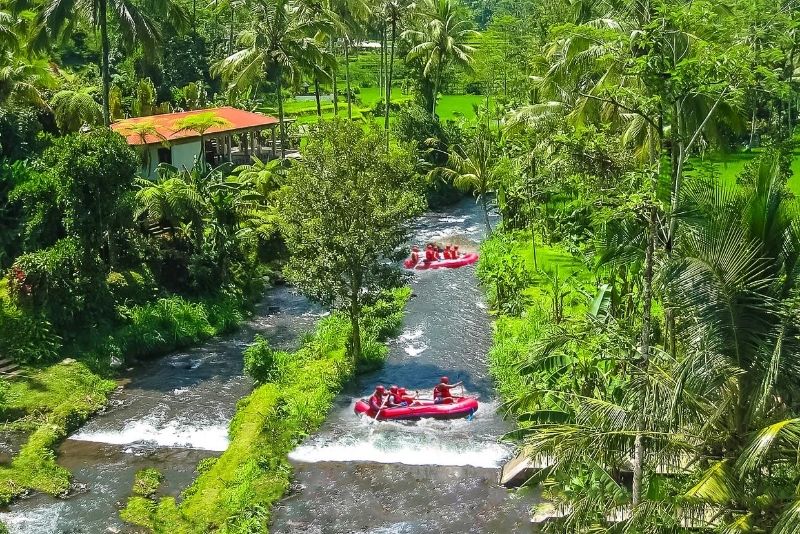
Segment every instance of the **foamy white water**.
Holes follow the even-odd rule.
[[[509,448],[499,443],[491,442],[465,442],[461,440],[439,442],[433,441],[414,442],[399,436],[393,436],[400,439],[385,439],[381,436],[371,436],[366,439],[351,442],[348,440],[329,443],[312,443],[300,446],[289,454],[289,458],[294,461],[307,463],[330,462],[368,462],[413,465],[468,466],[482,468],[497,468],[508,458],[511,452]]]
[[[422,326],[423,325],[419,325],[412,330],[408,329],[404,330],[402,334],[398,336],[398,340],[402,342],[407,342],[414,341],[420,338],[424,333]]]
[[[423,343],[419,344],[412,344],[404,345],[404,350],[409,356],[415,357],[419,355],[428,349],[428,345]]]
[[[47,514],[43,514],[35,511],[27,513],[20,512],[0,513],[0,519],[8,528],[10,534],[43,533],[56,532],[60,516],[62,511],[67,504],[63,502],[58,502],[49,509]]]
[[[198,422],[194,425],[175,420],[164,422],[159,421],[157,417],[148,417],[143,419],[126,423],[122,430],[81,431],[70,437],[70,439],[119,445],[128,445],[139,444],[163,447],[182,448],[189,448],[213,451],[225,451],[229,445],[227,425],[221,424],[205,424]]]

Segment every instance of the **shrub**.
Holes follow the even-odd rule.
[[[5,405],[8,392],[9,388],[9,384],[7,380],[3,378],[0,378],[0,407]]]
[[[147,266],[143,266],[138,269],[119,272],[112,272],[107,276],[106,280],[112,299],[116,305],[129,306],[145,303],[152,300],[157,296],[158,290],[157,284],[151,271]]]
[[[31,108],[15,107],[0,107],[0,159],[7,158],[14,160],[27,158],[35,154],[41,147],[40,134],[42,130],[42,126],[38,119],[36,112]]]
[[[0,354],[6,355],[21,363],[45,363],[57,360],[62,341],[53,331],[51,324],[43,317],[28,313],[12,305],[6,305],[0,301]]]
[[[190,345],[215,334],[215,330],[209,322],[205,308],[200,304],[190,302],[180,297],[160,298],[156,302],[129,308],[130,323],[122,333],[127,356],[150,356],[160,354],[181,347]]]
[[[157,468],[148,468],[137,471],[135,475],[133,487],[133,494],[148,498],[152,497],[157,491],[164,477],[162,473]]]
[[[89,320],[107,317],[112,307],[112,302],[106,286],[100,277],[104,269],[97,254],[86,253],[75,238],[64,238],[51,247],[23,255],[17,258],[11,270],[10,294],[17,303],[41,313],[61,331],[66,331],[79,324],[83,325]]]
[[[258,384],[272,380],[275,376],[276,366],[276,351],[270,347],[268,340],[259,335],[255,339],[254,343],[244,351],[244,369],[246,374],[252,378]]]

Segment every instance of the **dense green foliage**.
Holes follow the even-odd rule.
[[[352,355],[357,362],[362,356],[360,319],[363,307],[373,302],[382,289],[399,285],[402,279],[400,269],[383,261],[394,256],[399,248],[408,241],[411,219],[422,211],[424,203],[415,187],[418,183],[413,172],[413,162],[407,150],[389,150],[381,135],[376,132],[367,132],[353,123],[331,122],[312,128],[304,154],[304,160],[290,171],[283,193],[281,208],[284,235],[291,255],[285,270],[286,277],[312,298],[346,313],[350,319],[353,333]]]
[[[324,421],[335,395],[356,370],[346,348],[351,337],[350,320],[344,314],[336,313],[320,320],[312,334],[306,336],[301,347],[293,352],[271,352],[263,339],[258,339],[247,351],[246,359],[252,361],[269,352],[270,356],[269,374],[261,374],[260,383],[252,394],[241,400],[229,430],[230,445],[220,458],[200,463],[198,479],[184,492],[180,505],[173,498],[147,499],[139,493],[130,499],[122,515],[125,520],[148,528],[155,532],[267,532],[270,506],[284,494],[290,482],[291,469],[286,456],[295,445]],[[411,293],[409,288],[405,287],[384,294],[374,307],[364,310],[363,347],[374,346],[372,360],[382,362],[389,351],[382,342],[401,325],[404,306]],[[266,361],[259,360],[260,370],[266,370]]]
[[[800,523],[798,445],[798,186],[800,159],[795,148],[800,64],[800,8],[795,0],[516,1],[512,0],[337,1],[273,0],[204,3],[128,0],[0,0],[0,269],[0,350],[44,377],[60,373],[59,357],[80,355],[73,412],[56,379],[40,395],[22,379],[9,383],[3,418],[30,430],[34,413],[48,418],[8,469],[18,484],[1,492],[5,501],[25,486],[60,492],[69,478],[54,462],[52,448],[68,429],[101,403],[107,385],[82,369],[105,370],[112,357],[147,356],[192,343],[235,326],[247,302],[261,290],[267,263],[287,261],[286,276],[311,297],[348,313],[334,316],[295,354],[275,352],[262,340],[246,353],[246,369],[259,384],[232,423],[232,447],[218,460],[203,464],[201,477],[182,503],[137,494],[126,509],[126,520],[163,530],[220,528],[238,532],[264,529],[269,506],[286,488],[285,450],[320,421],[335,389],[354,369],[349,354],[366,367],[381,362],[385,348],[378,342],[397,320],[397,311],[375,297],[401,280],[389,263],[407,236],[407,220],[420,211],[423,190],[432,206],[462,190],[481,200],[490,232],[478,270],[497,318],[491,364],[525,453],[553,460],[531,480],[560,511],[545,527],[558,532],[681,532],[693,527],[726,532],[796,532]],[[302,136],[303,161],[178,170],[161,165],[152,181],[135,178],[136,167],[156,165],[97,124],[126,116],[224,104],[299,118],[290,130],[281,122],[281,151],[289,137]],[[182,126],[203,136],[217,120],[211,112]],[[300,386],[313,388],[307,412],[289,396]],[[310,386],[304,381],[331,376],[331,386]]]

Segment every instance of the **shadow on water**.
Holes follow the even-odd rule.
[[[338,397],[323,427],[290,454],[299,491],[283,500],[273,513],[272,532],[277,533],[448,533],[508,533],[530,532],[529,511],[533,499],[511,493],[497,485],[498,468],[511,453],[511,447],[498,441],[512,427],[497,414],[498,402],[487,367],[486,356],[491,344],[491,325],[483,295],[474,276],[474,266],[458,269],[415,272],[412,279],[413,297],[408,305],[401,334],[390,342],[390,357],[383,368],[358,378]],[[465,393],[479,397],[481,405],[473,420],[423,420],[416,422],[375,422],[353,414],[354,399],[369,396],[376,383],[401,385],[427,396],[443,374],[453,382],[463,381]],[[484,235],[482,214],[470,199],[444,214],[430,213],[421,219],[414,241],[458,242],[464,247],[477,248]]]

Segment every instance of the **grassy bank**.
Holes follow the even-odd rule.
[[[241,400],[229,429],[230,445],[220,457],[202,462],[198,467],[199,476],[185,492],[180,505],[172,498],[157,499],[139,494],[132,496],[121,515],[124,520],[158,533],[201,532],[267,532],[271,506],[284,495],[290,484],[291,468],[286,455],[305,437],[318,428],[325,418],[335,396],[357,370],[347,352],[347,344],[350,333],[349,321],[338,313],[319,320],[314,331],[306,336],[296,352],[275,352],[269,381],[261,384],[247,397]],[[364,310],[364,361],[368,368],[381,364],[389,352],[383,341],[401,326],[404,306],[410,296],[410,288],[392,291],[374,306]]]
[[[590,270],[581,260],[559,245],[537,244],[535,264],[530,232],[498,232],[483,243],[477,273],[486,292],[495,317],[493,325],[493,343],[489,353],[490,370],[503,401],[514,401],[517,393],[531,386],[531,377],[520,374],[520,365],[526,361],[534,347],[555,323],[583,315],[587,311],[588,300],[586,293],[595,290],[594,278]]]
[[[437,106],[437,112],[441,121],[456,120],[463,118],[470,122],[476,119],[475,106],[481,106],[485,104],[485,97],[478,95],[440,95]],[[287,116],[296,119],[298,125],[314,124],[318,121],[315,99],[288,100],[283,108]],[[363,119],[365,114],[374,112],[376,104],[383,98],[378,87],[361,88],[353,103],[353,118],[357,120]],[[393,88],[392,102],[396,104],[403,104],[414,100],[414,95],[402,93],[401,88]],[[333,103],[329,101],[322,101],[321,106],[322,118],[329,121],[335,117]],[[339,102],[339,117],[347,117],[347,101],[342,97]],[[278,113],[274,108],[266,107],[260,111],[273,114]],[[380,115],[374,117],[375,122],[382,125],[384,118]]]
[[[64,494],[69,488],[71,476],[69,472],[57,465],[55,449],[62,440],[105,404],[109,395],[116,387],[110,365],[111,358],[151,357],[195,344],[205,339],[234,329],[242,319],[247,305],[242,299],[230,296],[219,296],[211,299],[192,301],[179,297],[162,298],[140,306],[133,306],[125,310],[126,319],[124,324],[108,332],[91,331],[79,342],[59,350],[64,355],[75,355],[56,364],[23,366],[19,376],[4,383],[4,402],[0,402],[0,418],[6,431],[20,432],[27,435],[26,442],[8,465],[0,465],[0,504],[5,504],[30,489],[54,495]]]

